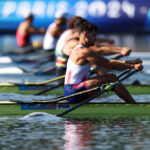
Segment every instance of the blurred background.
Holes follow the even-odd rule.
[[[55,19],[54,14],[58,11],[67,11],[70,17],[76,15],[82,16],[98,26],[99,30],[99,36],[109,37],[115,40],[115,46],[127,46],[132,47],[133,51],[142,52],[149,52],[150,50],[150,4],[149,0],[1,0],[0,3],[0,51],[5,51],[17,48],[15,36],[15,33],[19,23],[23,21],[23,17],[26,12],[32,12],[35,16],[34,22],[34,26],[39,27],[43,27],[47,28],[50,23]],[[32,36],[33,40],[40,39],[44,37],[40,35],[41,36]]]

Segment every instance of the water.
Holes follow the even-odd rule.
[[[133,51],[134,52],[150,52],[150,35],[148,34],[109,34],[107,35],[99,34],[99,37],[104,37],[112,39],[115,41],[115,45],[118,46],[126,46],[130,47]],[[0,51],[5,52],[13,49],[17,49],[16,38],[15,40],[15,35],[11,35],[5,34],[7,35],[0,35]],[[35,35],[37,36],[32,36],[32,40],[43,40],[43,36],[39,36]]]
[[[112,119],[106,120],[108,119],[90,120],[81,120],[61,119],[57,122],[52,120],[42,121],[31,121],[23,120],[19,118],[14,118],[0,118],[0,124],[1,128],[0,135],[1,139],[0,142],[1,150],[25,150],[30,149],[34,150],[38,149],[45,150],[49,149],[52,150],[110,150],[114,149],[119,150],[131,150],[136,149],[143,150],[149,149],[150,143],[149,144],[150,136],[150,118],[137,118],[132,120],[126,119]]]
[[[14,34],[4,34],[0,35],[0,52],[7,52],[8,51],[17,49],[18,47],[17,48],[16,38]],[[44,37],[45,36],[39,36],[35,35],[37,36],[32,36],[31,40],[33,41],[34,40],[38,40],[42,41]]]

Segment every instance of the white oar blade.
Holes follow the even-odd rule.
[[[22,70],[17,67],[9,67],[5,68],[0,68],[0,74],[23,74],[24,73],[23,70]]]
[[[0,57],[0,63],[12,63],[13,62],[11,58],[6,56],[7,57]]]

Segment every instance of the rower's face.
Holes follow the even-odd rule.
[[[64,18],[60,18],[59,17],[58,22],[63,25],[67,23],[65,22],[68,21]]]
[[[88,40],[87,41],[89,46],[93,46],[95,42],[96,38],[96,31],[93,31],[87,34],[87,38]]]

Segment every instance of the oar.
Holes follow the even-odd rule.
[[[102,85],[101,87],[97,87],[89,89],[84,91],[78,92],[74,94],[72,94],[68,96],[61,96],[51,99],[45,101],[45,102],[54,103],[62,101],[67,99],[68,98],[69,98],[80,95],[81,94],[82,94],[95,91],[99,89],[102,89],[100,88],[104,86]],[[122,77],[123,76],[129,72],[130,71],[132,70],[128,70],[124,72],[119,75],[118,78]],[[34,102],[41,102],[39,101],[35,101],[37,100],[33,101]]]
[[[70,112],[76,109],[85,104],[99,96],[106,92],[110,91],[113,87],[113,85],[110,85],[106,87],[105,88],[102,92],[100,89],[96,89],[101,91],[92,96],[79,103],[73,107],[69,109],[68,109],[65,111],[61,113],[56,115],[57,116],[61,117]]]
[[[92,88],[88,90],[83,91],[73,94],[66,96],[61,96],[51,99],[46,100],[45,102],[54,103],[65,100],[68,98],[69,98],[80,95],[85,93],[94,91],[99,89],[101,87],[94,87],[96,88]],[[41,102],[41,99],[40,101],[34,100],[31,102],[39,103],[37,102]],[[43,101],[44,101],[44,100],[43,99]]]
[[[62,82],[57,84],[53,86],[51,86],[51,87],[47,89],[42,91],[35,94],[33,95],[40,95],[45,93],[49,91],[57,88],[63,85],[65,83]]]
[[[68,109],[65,111],[61,113],[56,115],[57,116],[62,117],[66,114],[76,109],[85,104],[99,96],[107,92],[112,90],[114,86],[115,86],[121,81],[114,83],[112,83],[104,88],[101,92],[101,90],[92,96],[79,103],[73,107]],[[138,71],[134,71],[129,75],[128,75],[121,80],[122,81],[127,78],[134,74],[134,73]]]
[[[128,69],[119,75],[118,74],[118,78],[119,78],[131,71],[132,70]]]
[[[110,59],[118,60],[123,57],[125,56],[119,54],[119,55],[116,56]]]
[[[65,75],[63,75],[52,79],[40,82],[32,82],[18,83],[1,83],[0,86],[3,86],[1,85],[5,86],[9,86],[10,84],[10,86],[17,85],[29,85],[27,86],[32,85],[42,85],[56,81],[60,79],[64,79]]]
[[[134,70],[130,72],[125,76],[123,77],[119,80],[121,82],[134,74],[134,73],[138,72],[138,70]]]

